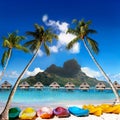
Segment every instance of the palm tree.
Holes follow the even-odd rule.
[[[22,46],[20,43],[21,41],[25,39],[25,37],[23,36],[19,36],[18,37],[17,32],[13,32],[13,33],[8,34],[8,37],[3,37],[3,45],[2,45],[5,49],[5,50],[2,57],[1,62],[3,69],[3,70],[0,76],[0,81],[4,75],[6,69],[8,65],[9,60],[10,60],[13,48],[18,49],[16,50],[21,50],[25,52],[27,52],[29,51],[25,48],[27,47]]]
[[[85,22],[83,19],[80,21],[79,21],[75,19],[74,18],[73,23],[75,23],[75,27],[74,29],[70,28],[68,29],[67,33],[70,33],[75,35],[76,36],[72,41],[68,43],[67,48],[68,49],[72,48],[75,43],[78,42],[79,42],[79,40],[83,41],[85,47],[93,61],[96,65],[107,81],[110,85],[115,95],[118,102],[120,102],[120,98],[119,95],[116,90],[110,79],[104,71],[93,55],[92,52],[96,53],[96,55],[99,51],[98,45],[96,41],[89,37],[90,34],[98,33],[94,30],[89,28],[89,26],[91,23],[91,21],[89,21]]]
[[[40,45],[44,45],[45,51],[47,55],[50,55],[50,51],[46,43],[49,42],[51,43],[53,38],[57,39],[57,35],[55,34],[50,30],[45,30],[44,27],[40,26],[37,24],[35,24],[35,30],[36,28],[35,32],[27,32],[27,34],[34,37],[34,39],[25,43],[25,46],[28,47],[29,47],[29,48],[33,53],[34,51],[34,55],[33,56],[26,66],[23,71],[18,78],[15,84],[12,89],[7,102],[5,107],[3,111],[0,116],[0,120],[8,120],[8,111],[13,97],[16,91],[18,85],[21,79],[25,73],[32,63],[36,57],[40,47],[42,46]]]

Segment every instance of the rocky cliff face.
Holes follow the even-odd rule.
[[[69,60],[64,63],[63,67],[58,67],[55,65],[54,64],[49,67],[45,70],[45,72],[54,74],[58,75],[62,77],[73,77],[73,78],[78,76],[79,75],[85,75],[81,70],[81,66],[79,65],[75,59],[71,59],[73,60]]]
[[[63,67],[59,67],[53,64],[47,68],[44,72],[41,73],[41,72],[34,76],[29,76],[31,77],[26,78],[23,80],[21,81],[27,81],[30,85],[34,85],[37,82],[42,82],[45,86],[49,86],[51,83],[55,81],[62,86],[63,86],[68,82],[72,82],[77,86],[78,86],[83,82],[88,82],[89,85],[94,86],[99,82],[99,81],[94,78],[91,78],[86,75],[86,74],[81,71],[81,67],[77,62],[75,59],[73,59],[66,61],[63,65]]]

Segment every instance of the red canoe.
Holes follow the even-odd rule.
[[[53,110],[54,115],[56,115],[58,117],[69,117],[70,115],[69,111],[65,108],[61,107],[58,107]]]

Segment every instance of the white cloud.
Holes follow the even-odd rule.
[[[42,21],[45,22],[48,20],[48,15],[45,14],[42,18]]]
[[[40,57],[44,55],[42,54],[44,54],[42,50],[39,49],[38,53],[38,57],[39,55]]]
[[[55,21],[55,25],[59,27],[58,28],[61,32],[66,33],[68,29],[69,24],[65,22],[60,23],[58,20],[56,23]]]
[[[16,72],[18,71],[8,71],[10,72],[6,72],[4,75],[6,76],[3,77],[8,78],[18,78],[19,77],[19,73]]]
[[[62,32],[64,31],[64,32],[67,32],[69,24],[65,22],[62,22],[60,23],[60,21],[48,20],[48,16],[47,15],[45,15],[42,17],[42,20],[47,26],[52,26],[59,30]],[[48,21],[47,20],[48,20]]]
[[[76,43],[72,46],[74,47],[70,49],[70,52],[73,53],[79,53],[80,51],[80,44],[78,43]]]
[[[75,38],[75,35],[67,33],[66,35],[66,33],[68,29],[69,24],[67,22],[63,22],[51,20],[49,20],[48,21],[48,16],[44,15],[42,19],[44,19],[43,22],[48,26],[55,27],[53,28],[59,31],[58,38],[59,39],[56,45],[55,47],[55,45],[51,47],[50,48],[51,52],[55,52],[55,53],[59,51],[60,50],[64,50],[66,46],[69,42]],[[80,44],[78,43],[76,43],[70,51],[72,53],[79,53],[80,51]],[[45,19],[46,17],[47,19]]]
[[[51,52],[57,53],[58,51],[58,47],[56,46],[51,46],[53,47],[49,47]]]
[[[63,32],[58,35],[59,42],[58,40],[59,44],[63,45],[67,45],[69,42],[75,38],[75,35],[74,35],[67,33],[66,35],[66,32]]]
[[[37,73],[45,71],[40,69],[41,68],[36,68],[32,71],[29,71],[29,70],[25,73],[25,77],[31,76],[35,76]]]
[[[18,77],[19,77],[19,75],[21,74],[16,71],[6,71],[3,77],[2,76],[2,80],[0,80],[0,84],[7,80],[8,81],[12,84],[14,84]],[[1,73],[1,72],[0,71],[0,73]]]
[[[118,74],[111,74],[109,75],[112,81],[118,81],[120,84],[120,73],[116,73]]]
[[[102,76],[100,72],[94,70],[88,67],[82,67],[81,70],[88,76],[94,78],[100,78]]]
[[[102,74],[98,71],[96,71],[88,67],[82,67],[81,69],[87,76],[98,79],[99,80],[105,80],[106,82],[106,80]],[[120,83],[120,73],[116,74],[107,74],[108,78],[109,77],[112,82],[117,81]]]

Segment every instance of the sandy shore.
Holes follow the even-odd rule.
[[[40,104],[38,105],[37,103],[27,104],[23,103],[25,104],[18,103],[14,103],[10,106],[13,107],[18,107],[22,109],[26,108],[27,107],[31,107],[35,109],[36,110],[38,110],[40,105],[40,107],[44,106],[48,106],[54,109],[55,108],[59,106],[62,106],[68,108],[66,107],[75,106],[81,107],[85,104],[83,100],[83,104],[82,102],[78,103],[71,103],[73,102],[65,103],[54,103],[50,104],[52,103],[47,104],[49,103],[45,104]],[[120,120],[120,114],[109,114],[103,113],[100,117],[94,116],[96,115],[91,115],[84,117],[77,117],[73,115],[69,116],[71,117],[65,118],[57,118],[56,116],[53,118],[49,120]],[[97,102],[94,101],[91,103],[92,102],[86,104],[91,104],[97,105],[103,103],[108,103],[105,101],[102,101],[101,103],[97,101]],[[0,103],[0,114],[4,108],[5,104],[4,103]],[[42,120],[44,119],[38,118],[34,119],[37,120]],[[111,101],[107,102],[110,103],[112,103],[112,101]]]

